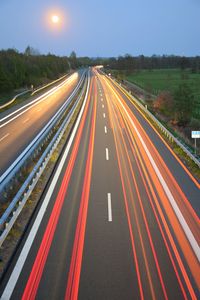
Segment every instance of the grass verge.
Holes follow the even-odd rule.
[[[30,223],[31,220],[39,204],[45,189],[50,181],[57,164],[62,153],[67,143],[72,129],[75,122],[77,118],[85,97],[85,92],[79,102],[78,106],[74,112],[69,124],[62,137],[57,148],[54,151],[45,169],[28,200],[7,238],[0,249],[0,278],[4,277],[5,271],[11,261],[13,255],[17,249],[17,247],[19,244]]]
[[[164,139],[170,147],[179,158],[190,171],[193,176],[198,180],[196,181],[200,181],[200,169],[190,157],[185,153],[181,147],[180,147],[173,141],[168,137],[166,135],[160,128],[158,125],[145,111],[141,109],[137,102],[132,99],[129,94],[127,90],[125,93],[132,102],[134,101],[134,103],[138,109],[138,110],[142,112],[148,120],[156,129],[159,133]],[[164,124],[163,124],[164,126],[166,125]]]

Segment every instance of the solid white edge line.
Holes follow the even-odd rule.
[[[111,86],[111,88],[117,97],[126,114],[129,119],[139,138],[148,157],[163,188],[169,200],[178,219],[193,250],[198,260],[200,261],[200,248],[193,234],[183,216],[171,192],[168,186],[160,172],[155,162],[146,145],[137,128],[131,117],[123,104],[115,92]]]
[[[108,221],[111,222],[112,222],[112,206],[111,197],[111,193],[109,193],[107,194],[108,206]]]
[[[28,236],[28,237],[22,250],[15,266],[12,272],[8,282],[5,288],[1,297],[2,300],[9,300],[12,295],[14,289],[19,277],[27,257],[36,235],[44,215],[47,207],[49,203],[58,179],[60,175],[62,169],[69,152],[72,144],[79,125],[86,103],[88,96],[89,89],[90,83],[90,78],[88,75],[88,84],[86,93],[83,105],[80,112],[73,130],[68,143],[65,151],[60,162],[53,179],[45,197],[42,205],[37,216]]]
[[[8,115],[7,115],[1,119],[0,118],[0,122],[1,122],[8,118],[19,111],[26,107],[31,105],[31,104],[36,102],[36,101],[41,99],[44,95],[45,96],[56,89],[57,88],[61,87],[61,86],[66,84],[69,80],[69,78],[71,82],[71,78],[73,74],[64,81],[56,86],[52,88],[48,91],[43,94],[29,103],[28,103],[25,105],[14,111]]]
[[[45,99],[53,94],[63,86],[69,82],[67,81],[72,81],[73,78],[72,77],[75,73],[70,76],[70,77],[60,84],[48,91],[31,102],[18,109],[1,119],[0,118],[0,122],[1,122],[7,119],[18,112],[22,110],[23,111],[7,121],[1,125],[0,124],[0,128],[1,128],[8,124],[23,114],[27,111],[29,110],[36,105],[45,100]],[[25,108],[26,108],[24,111],[23,109]]]
[[[4,140],[4,139],[10,135],[8,132],[7,134],[3,136],[0,140],[0,142]]]
[[[12,170],[21,159],[24,155],[32,146],[46,129],[52,121],[56,117],[66,104],[69,99],[71,98],[75,91],[77,87],[76,87],[69,97],[66,100],[63,104],[59,109],[41,130],[37,135],[31,142],[24,150],[8,168],[0,177],[0,183],[4,180],[7,175],[9,174],[10,170]],[[83,77],[84,76],[82,76],[77,86],[79,85]]]
[[[106,150],[106,160],[109,160],[109,152],[107,147]]]

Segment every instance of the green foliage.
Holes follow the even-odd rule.
[[[200,95],[200,73],[193,74],[195,73],[190,72],[190,70],[184,71],[184,73],[177,69],[160,69],[158,70],[154,70],[150,71],[146,70],[142,70],[139,72],[135,72],[128,76],[127,77],[128,80],[134,83],[135,83],[145,89],[149,85],[153,86],[152,87],[152,92],[156,95],[157,95],[162,91],[168,91],[172,93],[174,92],[181,82],[183,82],[189,84],[194,92]]]
[[[24,54],[19,53],[15,50],[11,49],[5,50],[0,51],[0,94],[24,87],[29,87],[32,85],[37,86],[57,78],[62,74],[66,73],[69,69],[68,59],[65,57],[59,57],[50,54],[46,55],[39,55],[38,51],[28,46],[26,49]]]
[[[176,120],[177,120],[179,124],[184,125],[190,121],[192,116],[193,101],[194,99],[190,86],[185,83],[181,83],[177,89],[174,93],[175,108],[176,114]]]
[[[200,126],[200,119],[198,119],[192,118],[189,125],[192,129],[193,130],[199,130]]]
[[[174,100],[170,92],[166,91],[164,91],[160,93],[156,99],[153,104],[153,107],[157,110],[161,111],[164,115],[171,116],[173,115],[174,101]]]
[[[185,84],[189,86],[194,97],[193,102],[193,107],[192,116],[200,120],[200,73],[193,72],[189,69],[182,71],[178,69],[165,69],[155,70],[148,71],[150,70],[142,70],[138,72],[135,72],[125,78],[130,81],[141,87],[146,91],[150,85],[152,88],[152,93],[159,96],[161,94],[166,91],[173,95],[178,88],[180,84]]]
[[[111,58],[107,59],[106,64],[110,69],[121,70],[134,70],[136,71],[146,69],[144,70],[165,69],[169,68],[172,69],[179,69],[183,70],[188,69],[188,68],[193,69],[194,72],[199,72],[200,70],[200,56],[192,57],[183,57],[172,55],[162,55],[164,56],[152,55],[151,57],[147,57],[143,55],[138,56],[134,57],[128,54],[127,54],[123,56],[119,56],[118,58]]]
[[[72,51],[69,58],[70,66],[72,69],[76,69],[78,66],[78,62],[75,51]]]

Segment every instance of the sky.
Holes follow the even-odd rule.
[[[39,50],[41,54],[51,53],[62,56],[68,55],[74,50],[78,56],[103,57],[108,57],[129,54],[136,56],[141,54],[150,56],[155,54],[157,55],[170,54],[185,56],[193,56],[200,55],[200,0],[98,0],[0,0],[0,49],[15,48],[23,52],[28,45]],[[59,25],[53,24],[49,21],[52,14],[58,14],[62,20]]]

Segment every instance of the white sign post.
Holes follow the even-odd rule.
[[[195,155],[196,153],[196,139],[199,138],[200,138],[200,131],[192,131],[191,133],[191,137],[195,139]]]

